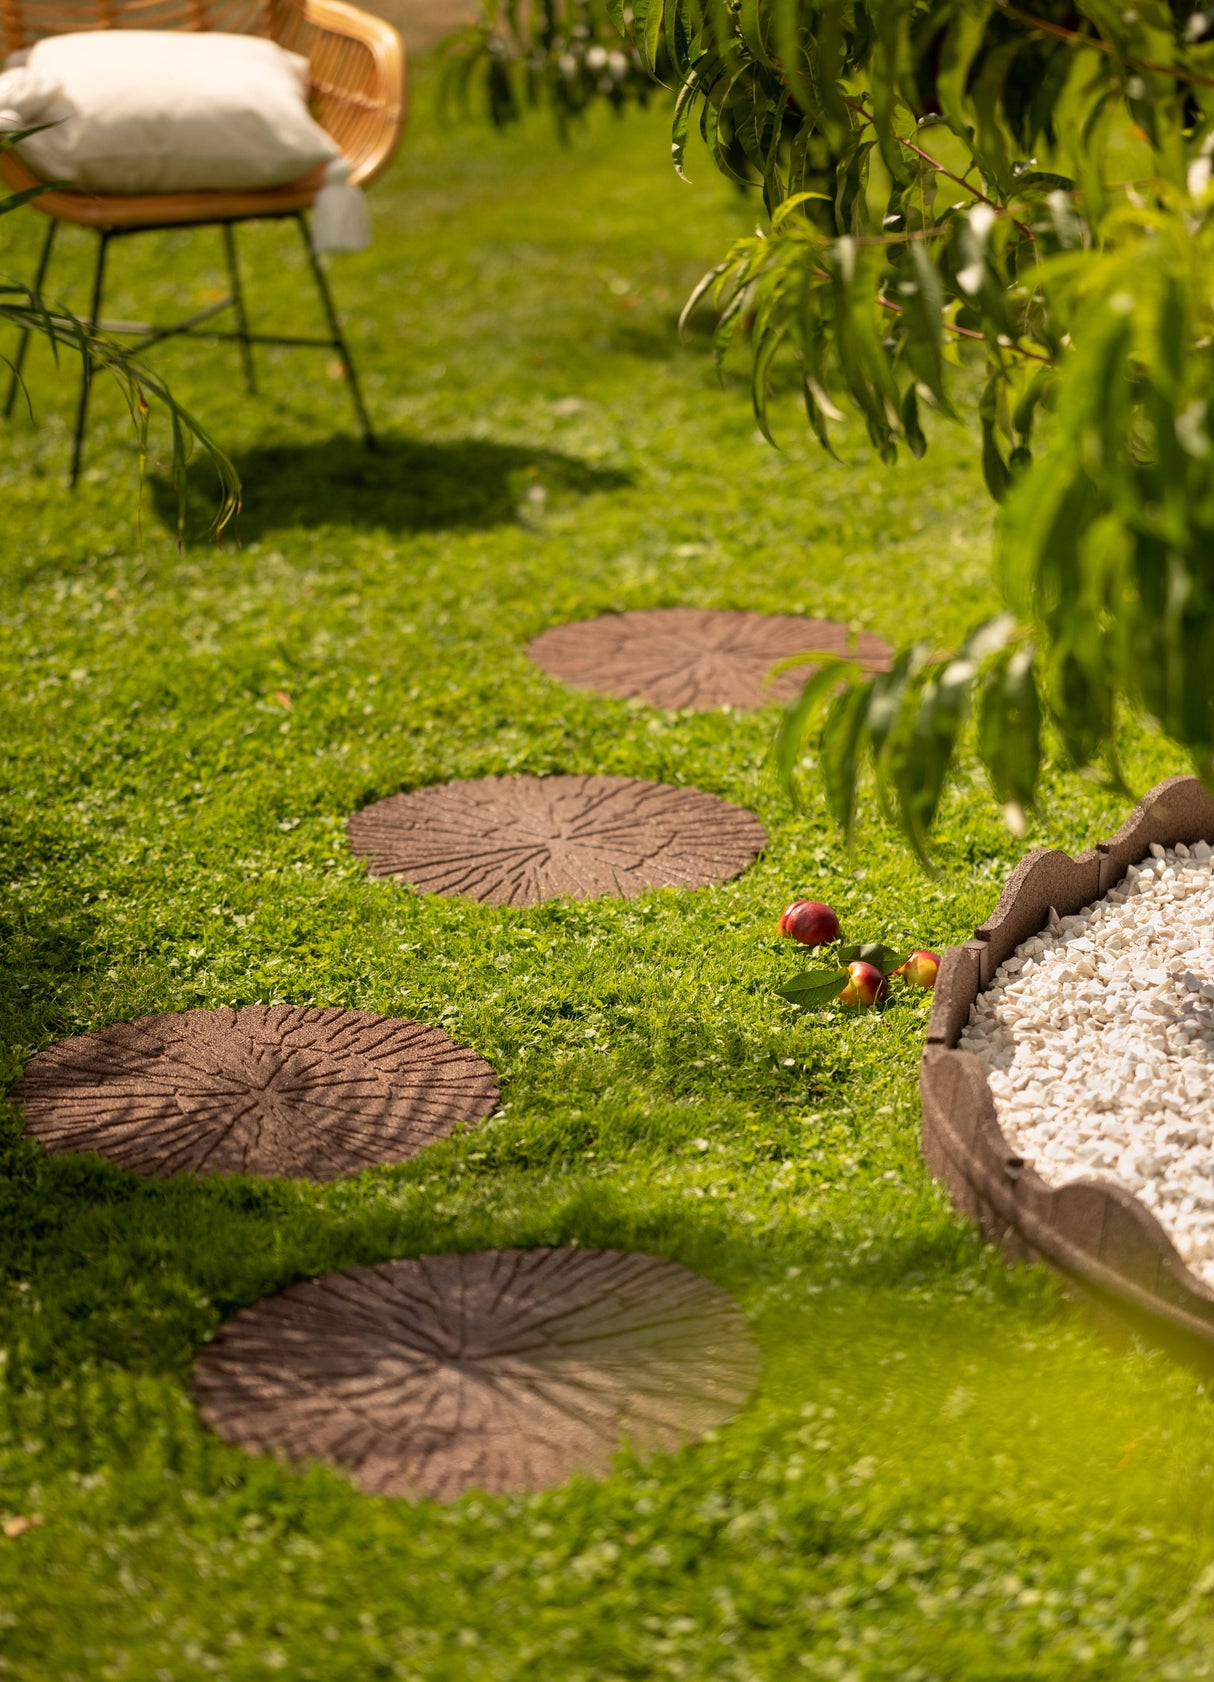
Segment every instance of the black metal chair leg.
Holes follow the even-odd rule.
[[[247,391],[253,394],[258,391],[243,292],[239,271],[234,230],[231,223],[222,223],[222,231],[233,306],[237,324],[237,334]]]
[[[69,484],[74,489],[79,479],[93,370],[91,356],[86,353],[82,358],[82,373]],[[95,329],[100,318],[105,266],[110,233],[103,229],[99,235],[99,246],[94,278],[91,308],[87,325]]]
[[[11,416],[22,381],[22,373],[32,329],[26,328],[21,331],[19,342],[12,364],[9,385],[3,411],[5,420]],[[42,289],[59,223],[48,215],[46,232],[33,285],[34,294],[40,294]]]
[[[297,213],[297,220],[332,337],[332,344],[342,362],[363,436],[365,446],[372,451],[378,449],[378,442],[371,426],[352,359],[341,331],[334,304],[320,260],[312,242],[309,226],[303,214]]]

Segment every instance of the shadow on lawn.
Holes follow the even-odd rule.
[[[632,483],[627,473],[594,467],[556,451],[468,438],[436,443],[400,437],[385,438],[373,453],[351,437],[334,437],[317,444],[259,446],[235,458],[245,494],[238,535],[246,542],[283,528],[334,525],[404,531],[486,528],[516,520],[531,488],[541,486],[547,495],[585,495],[622,488]],[[205,529],[214,509],[214,487],[200,466],[191,474],[187,530],[193,535]],[[157,513],[168,527],[177,526],[176,493],[168,481],[156,480],[153,489]]]
[[[21,1117],[15,1105],[0,1103],[0,1276],[28,1281],[29,1291],[0,1302],[0,1322],[10,1354],[9,1373],[61,1382],[76,1369],[99,1364],[185,1374],[197,1350],[234,1311],[303,1279],[395,1257],[510,1246],[574,1244],[669,1255],[737,1292],[783,1282],[792,1255],[809,1279],[825,1281],[849,1270],[848,1235],[739,1229],[724,1207],[684,1198],[676,1188],[638,1204],[631,1188],[602,1181],[586,1184],[572,1171],[554,1178],[515,1173],[468,1196],[452,1171],[463,1146],[458,1140],[435,1146],[428,1162],[371,1170],[365,1180],[321,1185],[285,1180],[179,1176],[163,1181],[145,1181],[88,1154],[50,1155],[20,1135]],[[852,1284],[859,1291],[899,1290],[909,1273],[920,1288],[955,1273],[958,1256],[977,1242],[937,1221],[886,1242],[880,1266]],[[778,1328],[787,1306],[754,1304],[755,1316]],[[449,1190],[436,1201],[426,1176],[442,1175]]]

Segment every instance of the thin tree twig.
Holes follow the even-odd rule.
[[[944,322],[942,326],[944,331],[965,339],[990,344],[989,336],[976,329],[965,328],[955,324]],[[1056,365],[1052,357],[1026,349],[1010,340],[1007,344],[1000,344],[999,348],[1011,351],[1023,357],[1052,367]],[[899,305],[883,296],[879,296],[877,301],[882,308],[894,314],[901,315],[905,313],[904,306]]]
[[[1194,85],[1214,87],[1214,77],[1176,66],[1170,66],[1154,60],[1122,55],[1114,45],[1099,36],[1089,35],[1022,11],[1005,0],[994,0],[1002,12],[1031,28],[1064,40],[1073,45],[1086,47],[1120,59],[1126,65],[1132,68],[1163,74],[1176,80]]]
[[[958,337],[977,342],[990,343],[989,336],[978,330],[966,328],[952,323],[942,322],[942,329]],[[1047,355],[1028,350],[1012,342],[999,347],[1010,350],[1026,358],[1052,367],[1056,365],[1055,359]],[[893,314],[904,315],[905,308],[879,293],[877,300],[880,307]],[[825,283],[832,281],[833,277],[827,270],[814,269],[813,278]]]
[[[1008,214],[1006,209],[950,170],[915,143],[904,137],[898,136],[900,144],[914,153],[938,173],[953,181],[972,195],[978,201],[986,205],[998,214]],[[1035,245],[1036,235],[1030,226],[1013,217],[1013,224]]]

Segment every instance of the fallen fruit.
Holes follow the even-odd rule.
[[[919,949],[912,952],[903,965],[892,973],[905,976],[908,980],[925,989],[932,989],[935,984],[940,962],[939,956],[930,950]]]
[[[902,953],[880,942],[843,946],[838,953],[838,962],[844,966],[858,959],[875,966],[882,975],[888,977],[900,969],[905,961]]]
[[[828,944],[838,939],[840,928],[837,916],[826,903],[809,900],[796,900],[787,907],[779,921],[779,932],[811,947]]]
[[[855,960],[846,966],[850,978],[838,997],[840,1003],[853,1007],[866,1008],[878,1003],[885,997],[887,989],[886,977],[873,965],[862,960]]]
[[[29,1530],[42,1525],[43,1521],[42,1514],[34,1514],[18,1516],[4,1520],[0,1525],[0,1529],[6,1539],[16,1539]]]

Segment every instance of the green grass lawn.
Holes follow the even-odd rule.
[[[796,967],[774,921],[796,893],[830,899],[852,936],[944,947],[987,915],[1018,852],[976,780],[947,805],[937,879],[923,877],[875,817],[846,857],[812,787],[809,812],[794,814],[772,778],[773,713],[676,717],[562,688],[527,664],[524,643],[550,622],[616,608],[682,603],[832,614],[892,639],[953,637],[989,606],[990,510],[963,430],[940,428],[927,460],[883,471],[853,426],[842,466],[808,447],[791,390],[775,405],[784,454],[759,442],[741,378],[715,381],[702,326],[681,346],[673,322],[689,286],[756,212],[696,156],[689,188],[670,173],[663,112],[594,124],[571,151],[557,149],[542,118],[503,140],[476,122],[441,128],[427,74],[401,160],[374,193],[375,247],[332,267],[385,451],[370,459],[352,442],[347,395],[321,353],[263,354],[264,398],[244,397],[231,347],[168,348],[158,364],[236,456],[247,487],[241,545],[174,547],[170,488],[152,477],[138,509],[136,461],[115,391],[100,389],[84,484],[63,492],[74,370],[31,359],[37,430],[20,420],[3,434],[3,1069],[6,1090],[32,1053],[60,1037],[149,1012],[272,999],[379,1010],[441,1024],[500,1070],[502,1114],[407,1165],[327,1186],[248,1181],[144,1183],[89,1158],[44,1158],[8,1107],[0,1131],[0,1300],[8,1373],[0,1400],[0,1517],[41,1514],[42,1524],[0,1544],[0,1674],[40,1682],[187,1682],[283,1675],[299,1682],[708,1679],[1195,1678],[1214,1671],[1214,1410],[1198,1380],[1157,1354],[1108,1343],[1038,1270],[1007,1270],[951,1212],[919,1160],[916,1073],[929,999],[902,997],[882,1016],[797,1018],[771,991]],[[247,1457],[201,1431],[187,1397],[192,1356],[234,1309],[322,1269],[440,1250],[566,1243],[626,1246],[675,1257],[737,1293],[763,1345],[762,1389],[746,1411],[702,1446],[529,1498],[467,1498],[447,1508],[364,1498],[333,1472]],[[759,864],[727,887],[505,912],[369,881],[344,842],[345,815],[371,800],[424,782],[507,771],[607,771],[696,784],[756,809],[772,839]],[[113,259],[115,316],[202,306],[223,284],[219,238],[203,231],[122,244]],[[314,305],[292,230],[264,227],[243,238],[257,317],[310,330]],[[1042,840],[1077,848],[1109,834],[1124,804],[1056,771]],[[69,234],[50,290],[84,306],[87,243]],[[7,220],[3,267],[29,274],[39,229],[33,212]],[[1181,766],[1144,737],[1128,756],[1139,787]]]

